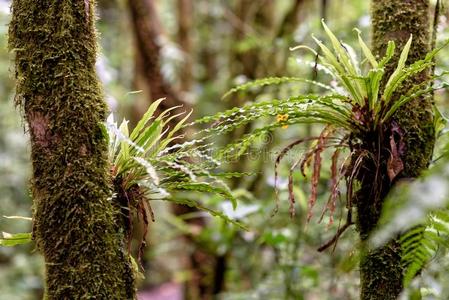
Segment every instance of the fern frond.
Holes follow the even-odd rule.
[[[401,237],[400,242],[402,249],[402,254],[401,258],[405,268],[404,277],[404,285],[408,286],[415,277],[436,254],[439,247],[443,246],[447,248],[448,246],[449,234],[449,210],[435,212],[428,217],[426,224],[417,226],[406,233]]]
[[[298,82],[311,84],[332,92],[337,93],[339,92],[336,89],[328,85],[312,80],[296,77],[268,77],[266,78],[258,79],[235,87],[230,90],[224,94],[223,99],[234,93],[248,90],[252,88],[276,85],[280,85],[290,83]]]
[[[392,93],[395,89],[396,83],[397,82],[399,78],[403,73],[410,49],[412,41],[412,36],[410,36],[401,53],[395,70],[390,77],[387,82],[385,86],[384,94],[384,98],[385,98],[387,102]]]
[[[312,95],[291,97],[287,99],[263,101],[261,102],[248,104],[240,108],[236,108],[200,119],[196,122],[197,124],[208,123],[213,123],[212,126],[197,133],[210,135],[226,133],[256,120],[268,117],[274,117],[281,114],[285,114],[289,116],[289,120],[286,125],[300,123],[310,123],[320,119],[319,123],[330,123],[334,122],[349,129],[352,125],[351,111],[346,97],[336,94],[321,96]]]
[[[224,222],[232,224],[246,231],[249,231],[248,227],[246,226],[242,223],[238,221],[232,219],[227,216],[223,213],[219,211],[211,209],[202,205],[199,203],[190,199],[186,199],[174,198],[169,200],[169,201],[177,204],[184,205],[191,207],[194,207],[200,210],[206,211],[206,212],[215,217],[217,217],[223,220]]]
[[[237,200],[228,189],[221,187],[215,186],[209,183],[203,182],[179,182],[173,183],[166,184],[167,188],[171,190],[180,190],[197,192],[206,193],[216,194],[220,195],[228,200],[232,202],[234,209],[237,205]]]
[[[373,54],[369,48],[363,40],[361,36],[361,32],[358,28],[353,29],[357,32],[358,36],[358,41],[365,56],[370,63],[373,68],[377,69],[379,66],[379,64],[375,58]]]

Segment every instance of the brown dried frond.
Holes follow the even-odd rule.
[[[314,160],[313,171],[311,181],[311,193],[308,202],[308,209],[307,222],[311,222],[310,221],[313,215],[312,211],[317,199],[318,190],[318,186],[321,169],[321,160],[322,162],[321,154],[324,150],[327,137],[332,133],[332,129],[329,127],[324,128],[319,137],[318,142],[315,148],[314,155]]]
[[[291,149],[300,144],[307,141],[316,140],[320,138],[318,137],[307,137],[309,138],[300,139],[293,142],[287,146],[283,149],[282,150],[277,157],[275,163],[275,171],[274,169],[275,177],[274,181],[275,195],[276,205],[272,215],[276,214],[278,212],[280,200],[279,199],[279,192],[278,187],[277,187],[279,174],[278,169],[280,163],[282,159]]]
[[[352,201],[354,193],[353,190],[353,185],[354,181],[359,173],[360,170],[363,165],[364,160],[368,155],[369,157],[369,152],[365,150],[361,151],[354,151],[351,155],[353,161],[354,161],[353,165],[347,170],[351,172],[351,174],[347,174],[347,187],[347,207],[348,209],[352,207]]]
[[[146,241],[148,230],[149,222],[148,218],[148,214],[147,214],[149,210],[147,203],[148,202],[143,200],[138,202],[137,209],[137,215],[141,217],[144,224],[143,228],[143,233],[140,239],[139,244],[137,260],[142,269],[144,269],[142,259],[146,245]]]
[[[342,170],[338,171],[338,159],[341,151],[337,148],[334,152],[332,156],[331,173],[331,181],[330,188],[331,192],[327,203],[322,212],[319,222],[321,222],[326,212],[329,211],[330,217],[328,227],[330,227],[333,223],[333,218],[336,207],[336,201],[340,194],[339,185],[340,180],[341,182],[342,174]]]

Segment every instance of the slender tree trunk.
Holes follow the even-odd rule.
[[[424,57],[431,47],[429,16],[429,0],[404,1],[400,0],[377,0],[372,2],[373,42],[374,52],[380,56],[384,55],[388,41],[393,40],[397,44],[395,56],[387,67],[386,78],[390,76],[396,66],[400,52],[412,33],[413,41],[408,60],[408,64]],[[402,139],[405,145],[405,151],[400,155],[405,167],[399,178],[415,178],[428,167],[432,154],[434,143],[434,133],[432,107],[432,96],[425,96],[411,102],[395,115],[395,121],[403,135]],[[401,249],[397,240],[392,240],[384,246],[375,250],[365,248],[360,264],[361,282],[361,300],[391,300],[396,299],[402,290],[403,272],[401,265]],[[366,241],[372,231],[376,226],[381,212],[383,200],[391,185],[386,174],[386,167],[383,163],[381,169],[382,174],[375,191],[372,190],[373,182],[368,175],[362,181],[362,187],[357,196],[358,222],[362,242]],[[398,96],[406,93],[412,86],[420,83],[428,78],[431,70],[426,70],[406,82],[396,94]],[[392,134],[387,131],[388,135],[380,138],[386,149]],[[381,161],[387,161],[389,157],[387,153],[382,153]],[[373,170],[375,166],[367,166]],[[402,137],[394,136],[396,140]]]
[[[133,108],[133,121],[138,120],[144,113],[151,102],[160,98],[167,98],[160,106],[160,111],[182,104],[185,106],[181,109],[175,111],[178,113],[188,110],[188,108],[181,98],[179,94],[164,78],[161,68],[161,38],[162,28],[158,17],[154,0],[128,0],[128,5],[131,16],[131,20],[136,44],[135,77],[135,87],[143,91],[142,96]],[[180,119],[178,117],[174,122]]]
[[[191,31],[193,20],[193,2],[190,0],[178,0],[178,17],[177,15],[178,23],[178,43],[184,54],[184,60],[183,65],[181,69],[180,76],[181,89],[184,93],[190,91],[192,83],[192,73],[193,69],[192,54],[192,29]]]
[[[107,110],[95,71],[96,45],[93,0],[66,0],[62,1],[42,0],[14,0],[12,4],[12,17],[9,34],[9,45],[15,56],[17,86],[16,103],[23,107],[31,138],[31,154],[33,165],[32,191],[33,195],[33,237],[46,262],[46,299],[135,299],[134,277],[129,258],[123,250],[123,237],[117,221],[118,209],[111,200],[111,187],[107,154],[107,140],[102,125]]]
[[[293,42],[293,36],[296,29],[300,21],[300,15],[301,11],[304,7],[306,0],[295,0],[292,7],[283,19],[279,28],[277,36],[287,39],[288,43]]]
[[[160,55],[161,49],[160,38],[163,30],[159,20],[154,0],[128,0],[128,5],[130,9],[136,44],[136,66],[135,75],[136,87],[145,91],[140,103],[134,110],[135,119],[140,118],[147,106],[154,100],[163,97],[168,99],[161,104],[161,111],[175,106],[184,105],[178,112],[189,110],[178,90],[166,82],[161,71],[161,59]],[[185,286],[185,299],[212,299],[213,268],[217,259],[190,236],[184,236],[182,242],[189,251],[182,254],[188,256],[184,259],[188,264],[187,268],[191,275]],[[193,3],[189,0],[178,0],[179,36],[179,43],[187,55],[185,64],[181,74],[181,91],[189,91],[191,83],[191,58],[190,54],[191,46],[191,16]],[[181,205],[172,205],[174,215],[180,216],[198,211],[198,209]],[[203,216],[185,221],[191,226],[205,227],[207,223]],[[178,119],[174,119],[172,128]]]

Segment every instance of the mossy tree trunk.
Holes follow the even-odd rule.
[[[412,1],[394,0],[377,0],[372,2],[372,14],[373,36],[372,45],[375,53],[380,56],[384,55],[388,41],[393,40],[396,44],[396,54],[387,67],[385,79],[389,77],[396,66],[400,52],[412,33],[413,41],[407,64],[423,58],[431,48],[429,0],[416,0]],[[400,110],[394,118],[402,133],[402,139],[405,145],[405,151],[400,155],[404,165],[404,169],[395,181],[401,178],[415,178],[428,167],[432,155],[434,144],[434,133],[431,95],[414,100]],[[403,270],[401,264],[401,249],[399,244],[395,239],[379,249],[364,249],[360,265],[361,281],[361,300],[390,300],[397,299],[403,288]],[[373,180],[362,180],[362,187],[357,198],[358,219],[357,224],[360,231],[362,242],[366,241],[372,231],[376,226],[381,212],[383,200],[392,185],[388,179],[385,163],[381,166],[382,176],[376,191],[372,191]],[[430,74],[430,70],[425,70],[403,84],[400,90],[396,92],[397,96],[405,94],[411,87],[426,80]],[[380,161],[388,161],[387,153],[383,153]],[[390,136],[384,136],[382,140],[384,144],[388,143]]]
[[[129,258],[124,251],[123,234],[118,221],[118,208],[113,204],[107,154],[107,138],[101,126],[107,111],[95,71],[96,47],[96,38],[94,26],[94,0],[13,0],[12,5],[12,17],[9,33],[9,45],[15,56],[17,86],[16,102],[23,108],[31,139],[31,153],[33,168],[32,188],[33,198],[33,236],[38,248],[44,255],[46,266],[46,299],[135,299],[134,277]]]

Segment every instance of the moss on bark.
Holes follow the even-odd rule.
[[[112,202],[107,150],[107,139],[101,128],[107,110],[95,71],[96,47],[93,0],[67,0],[63,1],[45,0],[14,0],[12,4],[12,18],[9,31],[9,45],[15,56],[17,86],[16,101],[23,109],[31,137],[33,172],[32,186],[34,219],[33,236],[46,261],[46,299],[135,299],[134,277],[129,259],[124,250],[122,229],[117,221],[119,210]]]
[[[386,73],[387,77],[393,72],[399,57],[400,51],[412,33],[413,40],[407,62],[409,64],[425,57],[431,47],[429,0],[402,1],[398,0],[375,0],[372,5],[373,47],[374,53],[381,55],[385,53],[388,40],[394,40],[398,48],[394,56],[387,68]],[[406,152],[403,158],[405,167],[401,177],[417,177],[422,171],[428,167],[433,151],[435,139],[433,120],[432,96],[419,98],[409,103],[395,114],[395,119],[405,133]],[[395,95],[402,95],[415,85],[427,79],[431,70],[427,70],[406,81]]]
[[[385,79],[389,77],[396,66],[401,50],[412,33],[413,41],[407,63],[409,64],[425,57],[431,46],[429,15],[429,0],[377,0],[372,2],[373,39],[372,44],[375,53],[381,57],[385,53],[388,41],[393,40],[397,46],[395,56],[387,67]],[[418,176],[423,170],[427,168],[432,155],[434,144],[434,133],[431,95],[414,100],[397,112],[394,118],[402,131],[405,144],[405,151],[401,157],[404,164],[404,169],[398,178],[409,178]],[[375,250],[364,247],[360,264],[361,282],[361,300],[392,300],[397,298],[402,290],[403,272],[401,261],[401,249],[399,244],[396,240],[392,240],[384,246]],[[361,189],[356,197],[358,216],[357,224],[363,244],[377,224],[382,208],[383,199],[390,189],[391,185],[386,174],[386,162],[388,158],[388,152],[381,152],[380,178],[376,193],[372,193],[372,176],[367,176],[362,180]],[[430,70],[426,70],[406,81],[395,94],[396,99],[407,92],[411,87],[426,80],[430,74]],[[380,140],[382,144],[379,148],[388,149],[388,137],[390,133],[386,130]],[[375,166],[369,166],[370,171],[366,171],[362,176],[375,174]]]

